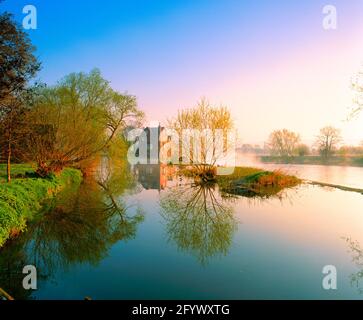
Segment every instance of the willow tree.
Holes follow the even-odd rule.
[[[195,170],[196,175],[200,176],[202,180],[208,180],[213,179],[216,173],[216,168],[218,164],[223,164],[227,154],[234,145],[233,121],[230,111],[225,106],[216,107],[211,105],[206,99],[202,99],[194,108],[190,108],[179,110],[177,116],[169,121],[169,127],[173,129],[179,140],[178,142],[179,152],[181,163],[193,166]]]
[[[37,163],[37,171],[39,175],[45,176],[52,172],[59,172],[66,166],[78,165],[83,161],[91,159],[106,149],[118,137],[120,132],[129,121],[135,121],[141,118],[143,114],[137,107],[136,98],[132,96],[115,92],[110,86],[108,81],[102,78],[99,70],[95,69],[88,74],[82,73],[74,73],[67,76],[59,82],[56,86],[43,89],[37,101],[28,116],[28,120],[32,125],[32,132],[28,136],[28,147],[27,152],[29,159]]]

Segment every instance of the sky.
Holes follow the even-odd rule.
[[[176,114],[178,109],[194,106],[199,99],[206,97],[212,104],[228,106],[231,110],[241,143],[263,144],[273,130],[284,128],[298,132],[305,143],[312,144],[321,127],[331,125],[341,128],[345,144],[356,144],[363,140],[363,115],[351,121],[346,121],[354,96],[350,87],[351,79],[363,66],[363,0],[332,0],[278,1],[258,0],[254,1],[228,0],[80,0],[76,1],[26,0],[6,0],[0,7],[14,14],[17,21],[21,22],[25,15],[21,12],[24,6],[30,4],[37,8],[37,29],[28,31],[42,65],[38,78],[51,85],[68,73],[82,71],[87,72],[97,67],[115,90],[137,95],[139,107],[146,113],[148,121],[162,122]],[[337,30],[327,30],[323,29],[323,9],[324,5],[334,5],[337,10]]]

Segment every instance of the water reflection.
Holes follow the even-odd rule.
[[[362,196],[358,194],[336,190],[330,192],[318,186],[304,185],[264,198],[243,196],[239,194],[222,193],[217,184],[199,185],[173,173],[176,168],[169,166],[152,167],[156,170],[148,170],[148,166],[138,167],[138,171],[129,172],[126,168],[116,168],[114,163],[104,160],[94,179],[86,179],[81,187],[66,190],[47,205],[46,211],[31,223],[27,232],[7,245],[0,253],[0,285],[17,299],[44,298],[83,298],[85,294],[95,299],[144,298],[191,298],[274,299],[283,297],[295,299],[308,298],[359,298],[356,288],[363,288],[363,251],[356,242],[348,242],[358,268],[348,281],[353,267],[346,263],[346,249],[337,235],[348,234],[362,243],[363,222],[361,218]],[[339,262],[344,261],[344,265],[339,267],[340,289],[333,293],[322,290],[319,286],[321,267],[328,262],[338,266]],[[38,290],[33,292],[22,290],[22,268],[28,264],[35,264],[38,268]],[[137,204],[139,200],[147,217],[143,222],[143,213]],[[165,234],[169,239],[171,246],[165,246]],[[237,228],[239,220],[244,222],[244,228]],[[98,266],[89,268],[89,264]]]
[[[352,261],[356,267],[360,269],[359,271],[350,275],[350,279],[351,285],[356,287],[360,295],[361,294],[363,293],[363,288],[361,282],[363,278],[363,250],[359,242],[351,239],[352,238],[342,238],[347,242],[349,250],[349,251],[352,256]]]
[[[160,164],[149,164],[145,165],[139,164],[134,167],[134,173],[137,178],[138,182],[141,184],[144,189],[149,190],[158,190],[160,191],[166,188],[168,183],[173,181],[176,171],[176,167],[168,165]]]
[[[236,161],[237,165],[244,166],[261,167],[267,170],[282,170],[289,174],[298,176],[299,178],[322,182],[331,184],[342,185],[354,188],[363,188],[363,169],[362,167],[322,165],[292,164],[280,164],[262,163],[257,155],[248,155],[238,152]]]
[[[58,196],[47,203],[43,213],[39,214],[39,218],[32,221],[27,231],[17,239],[3,248],[0,257],[0,286],[19,299],[29,298],[29,292],[22,289],[21,285],[23,277],[22,268],[28,264],[37,266],[38,281],[51,279],[54,274],[59,271],[65,272],[75,265],[85,263],[96,265],[105,258],[111,246],[120,240],[125,241],[135,238],[138,224],[143,221],[144,216],[137,204],[125,204],[123,196],[129,190],[134,190],[135,182],[128,171],[115,168],[107,170],[103,166],[101,171],[92,178],[87,178],[80,186],[74,186],[63,191]]]
[[[163,193],[160,198],[160,204],[162,212],[162,216],[166,223],[166,229],[170,240],[176,243],[179,249],[192,253],[202,265],[206,265],[210,257],[218,255],[225,255],[227,254],[232,242],[233,235],[237,228],[237,222],[234,217],[232,206],[225,200],[220,197],[215,184],[184,184],[184,185],[171,188]]]

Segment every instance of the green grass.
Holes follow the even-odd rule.
[[[34,216],[41,208],[44,201],[53,196],[67,185],[73,183],[80,183],[82,179],[82,175],[79,170],[67,168],[58,176],[53,175],[47,178],[15,178],[9,184],[4,181],[0,181],[0,247],[10,238],[26,229],[26,221]],[[27,172],[32,173],[31,167],[26,165],[14,165],[14,176],[18,175],[23,175]],[[4,179],[3,174],[3,168],[1,165],[1,178]]]
[[[259,174],[263,172],[265,172],[261,169],[250,167],[235,167],[234,171],[233,173],[229,175],[225,175],[217,176],[217,180],[219,184],[229,184],[230,182],[250,177],[257,174]]]
[[[280,171],[265,171],[261,169],[246,167],[236,167],[232,175],[224,176],[217,176],[217,182],[222,192],[251,197],[270,197],[279,194],[284,189],[294,187],[301,183],[301,180],[294,176],[287,175]]]
[[[258,173],[263,172],[263,170],[257,168],[249,167],[235,167],[233,173],[229,175],[220,175],[215,177],[215,180],[219,183],[228,183],[232,181],[246,177]],[[181,167],[181,170],[179,170],[179,173],[187,177],[193,178],[199,175],[198,170],[191,166],[189,167]]]
[[[33,167],[29,164],[12,164],[11,169],[11,174],[12,178],[14,178],[18,176],[23,176],[27,173],[34,173],[34,171]],[[7,169],[6,164],[0,164],[0,183],[8,181],[7,180]]]
[[[279,194],[279,192],[286,188],[290,188],[296,186],[301,183],[301,180],[294,176],[287,175],[278,170],[274,171],[266,171],[261,169],[250,167],[235,167],[234,172],[229,175],[219,175],[214,177],[213,181],[218,184],[219,187],[222,192],[226,193],[251,197],[255,196],[258,197],[267,197]],[[180,173],[188,177],[193,178],[198,181],[198,173],[192,168],[183,168]]]
[[[280,186],[288,185],[292,182],[294,183],[300,181],[296,177],[284,174],[281,170],[270,171],[266,171],[261,169],[256,168],[244,167],[236,167],[233,174],[224,176],[218,176],[217,180],[220,184],[233,182],[240,184],[258,184],[261,186],[267,186],[271,185]]]

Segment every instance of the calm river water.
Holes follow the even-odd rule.
[[[236,159],[237,165],[242,166],[262,167],[268,170],[280,169],[287,173],[298,176],[301,178],[330,184],[341,185],[350,187],[363,189],[363,167],[337,166],[311,165],[278,164],[261,163],[255,155],[251,155],[240,153],[238,153]]]
[[[156,166],[138,166],[133,172],[115,170],[111,174],[103,172],[95,179],[86,180],[79,189],[75,187],[65,191],[47,205],[43,213],[29,225],[28,231],[0,251],[0,285],[17,299],[83,299],[87,296],[96,299],[336,299],[363,299],[363,194],[305,185],[285,191],[272,198],[259,198],[235,196],[220,193],[217,186],[197,186],[174,174],[173,169]],[[26,292],[22,287],[22,267],[27,264],[36,265],[38,272],[38,290]],[[322,270],[328,264],[337,268],[337,290],[324,290],[322,286],[323,275]],[[343,169],[340,177],[350,184],[359,185],[363,180],[363,169]],[[314,169],[309,177],[318,180],[317,174],[324,178],[326,168]],[[331,183],[338,176],[334,173],[326,180]]]

